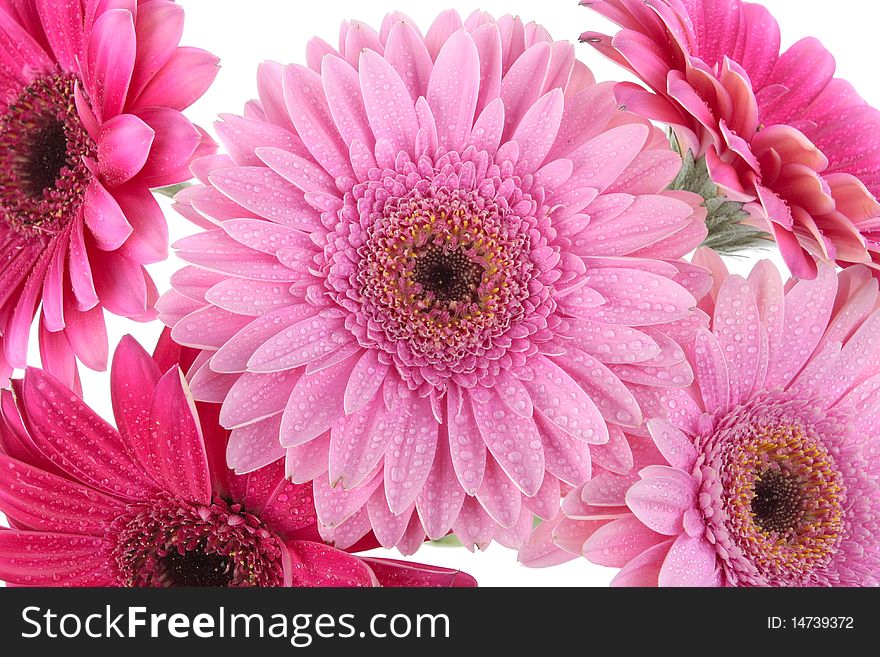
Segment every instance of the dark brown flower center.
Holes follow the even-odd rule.
[[[799,483],[794,477],[788,476],[777,470],[767,470],[757,476],[754,487],[754,496],[751,503],[752,512],[755,517],[755,522],[763,531],[784,533],[796,527],[802,513],[802,496]]]
[[[8,223],[20,230],[54,233],[65,226],[80,208],[92,176],[83,159],[96,159],[96,146],[81,123],[74,99],[77,79],[67,73],[38,77],[12,101],[0,117],[0,211]]]
[[[432,247],[419,257],[413,269],[413,280],[422,286],[425,291],[432,293],[437,300],[445,303],[452,301],[471,303],[476,297],[478,288],[483,278],[483,268],[472,261],[461,251],[448,251],[442,248]]]
[[[279,539],[265,528],[259,518],[247,513],[239,504],[231,504],[217,496],[209,506],[194,506],[172,499],[163,498],[134,505],[115,521],[107,537],[112,549],[111,560],[115,564],[119,585],[131,587],[263,587],[280,586],[283,582],[282,551]]]
[[[229,558],[217,553],[207,553],[201,545],[193,549],[182,553],[174,551],[159,559],[158,568],[162,573],[162,578],[168,586],[179,587],[229,587],[234,575],[233,568]]]

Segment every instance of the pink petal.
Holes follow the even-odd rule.
[[[393,513],[400,514],[414,502],[429,475],[436,451],[439,427],[431,412],[426,400],[405,399],[401,402],[404,406],[396,412],[407,414],[401,430],[392,435],[392,448],[386,452],[384,463],[384,485],[389,507]]]
[[[286,371],[277,373],[263,374],[243,373],[235,382],[225,400],[220,415],[220,420],[223,426],[230,429],[242,427],[273,416],[283,412],[290,394],[301,373],[300,371]]]
[[[646,550],[626,564],[612,581],[610,586],[617,587],[657,587],[659,576],[665,559],[673,542],[670,540],[652,547]]]
[[[837,277],[832,266],[819,267],[818,277],[813,281],[800,281],[785,295],[783,330],[779,350],[770,364],[765,385],[768,389],[778,386],[786,386],[801,369],[813,353],[828,324],[837,290]]]
[[[472,413],[461,390],[456,385],[449,389],[447,397],[447,408],[449,445],[452,462],[459,481],[467,494],[473,496],[482,483],[486,462],[486,446]]]
[[[382,487],[378,487],[367,503],[367,508],[370,519],[370,523],[376,538],[383,547],[392,548],[399,544],[408,526],[414,511],[414,506],[410,506],[399,514],[392,513],[388,506]]]
[[[101,538],[67,534],[8,530],[0,530],[0,579],[12,584],[23,586],[110,586],[117,583],[107,569],[106,553],[111,547]]]
[[[150,413],[151,449],[155,465],[161,474],[161,481],[168,491],[185,500],[209,505],[211,499],[211,482],[200,425],[194,403],[180,369],[174,368],[162,377],[156,386]]]
[[[84,18],[82,10],[82,4],[80,0],[36,0],[36,6],[43,29],[59,64],[66,70],[78,70],[78,59],[82,56],[83,50]]]
[[[137,114],[155,133],[150,155],[140,174],[139,180],[151,188],[166,186],[188,180],[191,176],[189,165],[202,140],[202,135],[179,111],[165,107],[138,109]]]
[[[477,584],[473,577],[461,571],[426,565],[417,563],[375,558],[364,558],[363,561],[371,568],[381,587],[455,587],[475,587]]]
[[[489,392],[486,399],[474,399],[471,392],[470,405],[476,425],[489,450],[511,479],[524,494],[532,496],[539,490],[544,477],[545,463],[541,438],[532,419],[525,419],[508,410],[494,393]]]
[[[525,114],[536,102],[541,95],[542,90],[540,86],[535,84],[535,80],[544,80],[549,72],[552,55],[552,47],[544,42],[533,44],[521,57],[517,58],[503,78],[501,89],[501,97],[504,103],[506,112],[506,126],[503,139],[509,140]]]
[[[589,285],[605,297],[608,303],[595,311],[595,320],[638,327],[675,321],[684,317],[696,306],[696,299],[682,287],[666,278],[642,270],[619,268],[592,269],[589,273]]]
[[[571,347],[568,354],[564,357],[557,359],[578,386],[582,388],[589,397],[605,421],[625,426],[638,426],[643,422],[642,412],[634,396],[616,374],[586,352]],[[614,334],[614,329],[624,327],[609,327],[609,331],[605,331],[603,335]],[[601,436],[605,434],[600,427],[597,434]],[[651,338],[645,335],[644,339],[653,344]],[[590,442],[601,444],[599,440]]]
[[[451,36],[441,49],[436,59],[428,86],[427,99],[437,123],[440,143],[450,150],[462,151],[470,136],[474,121],[480,87],[480,63],[478,51],[473,39],[466,31],[460,30]]]
[[[658,582],[659,586],[670,586],[701,587],[710,585],[715,573],[717,560],[715,551],[711,544],[704,538],[700,537],[696,538],[685,535],[681,535],[675,540],[663,562],[659,575]]]
[[[131,12],[120,9],[112,9],[102,14],[93,25],[88,46],[89,78],[85,86],[93,95],[92,102],[100,111],[102,117],[106,120],[122,113],[125,106],[134,66],[137,38],[135,32],[134,19]]]
[[[684,514],[696,505],[696,484],[689,485],[677,477],[652,477],[635,482],[626,493],[626,502],[635,515],[647,526],[658,533],[673,536],[681,533]]]
[[[292,391],[285,410],[281,428],[281,443],[285,448],[308,442],[330,429],[341,413],[345,386],[354,366],[353,358],[317,373],[302,376]],[[319,399],[321,404],[315,404]]]
[[[661,419],[652,419],[647,424],[647,428],[661,453],[670,465],[688,473],[693,467],[698,455],[691,439],[675,426]]]
[[[345,489],[355,488],[364,483],[365,479],[370,476],[385,455],[392,437],[403,432],[406,419],[399,414],[390,412],[385,409],[384,400],[379,396],[366,406],[336,423],[331,430],[329,457],[329,476],[332,483]]]
[[[328,479],[328,456],[331,437],[329,431],[314,440],[299,446],[286,449],[285,462],[286,476],[295,483],[309,483],[319,478]]]
[[[290,579],[290,585],[297,587],[372,587],[378,583],[369,567],[363,560],[335,548],[319,543],[304,541],[290,541],[286,544],[288,556],[285,560],[285,577]]]
[[[650,548],[668,539],[664,536],[649,529],[633,515],[628,515],[611,522],[598,529],[586,542],[583,547],[583,556],[594,563],[603,566],[621,568]]]
[[[522,495],[494,458],[490,458],[487,462],[485,474],[481,485],[477,493],[477,498],[482,506],[492,518],[496,522],[503,528],[510,528],[514,526],[519,518],[521,509]]]
[[[99,248],[105,251],[113,251],[120,248],[134,231],[115,198],[99,182],[92,182],[87,189],[83,212],[86,223]]]
[[[102,176],[110,186],[115,187],[129,180],[140,172],[148,158],[155,134],[153,130],[140,119],[132,115],[119,115],[101,125],[98,143],[98,161]]]
[[[156,73],[139,94],[134,104],[137,108],[163,107],[178,111],[183,111],[204,95],[215,79],[219,71],[218,58],[200,49],[188,47],[181,47],[176,49],[161,69]]]
[[[472,552],[476,548],[483,550],[487,548],[494,536],[496,528],[496,524],[477,501],[476,498],[468,496],[465,500],[458,518],[454,524],[453,531],[460,540],[465,548]]]
[[[138,7],[136,15],[137,55],[131,85],[132,94],[137,95],[173,55],[183,34],[184,20],[184,12],[180,5],[167,1],[145,3]]]
[[[588,443],[601,444],[608,442],[608,430],[599,410],[581,386],[561,368],[550,360],[539,356],[529,363],[534,376],[532,380],[524,382],[536,410],[562,430],[576,438]]]
[[[283,84],[284,98],[288,112],[293,119],[297,132],[318,163],[334,177],[349,176],[353,173],[349,162],[349,152],[334,123],[326,100],[321,79],[318,74],[304,67],[293,65],[283,68]],[[380,57],[374,53],[370,53],[375,57]]]
[[[432,58],[423,39],[418,32],[414,25],[407,21],[401,20],[395,22],[389,33],[385,50],[385,57],[396,71],[407,86],[414,102],[419,98],[427,95],[428,84],[433,66]]]
[[[0,498],[6,515],[17,527],[51,532],[55,531],[103,537],[113,521],[124,508],[120,501],[67,479],[45,472],[0,453],[0,464],[3,468],[4,476],[0,481]]]
[[[458,516],[465,498],[465,493],[458,480],[454,467],[450,451],[446,425],[440,425],[440,432],[434,462],[428,477],[416,501],[417,509],[428,538],[435,540],[443,537],[450,531]]]
[[[60,467],[91,487],[117,497],[141,500],[155,492],[155,486],[145,476],[129,455],[117,431],[100,418],[77,396],[55,379],[38,370],[28,369],[24,380],[22,392],[26,423],[35,446]]]
[[[277,461],[285,455],[285,451],[279,441],[279,435],[281,424],[281,413],[252,424],[232,430],[229,439],[226,456],[227,465],[237,473],[241,475],[252,473]]]
[[[402,79],[386,60],[373,51],[366,51],[361,54],[359,68],[361,89],[369,122],[376,140],[387,140],[395,152],[413,153],[418,129],[418,122],[413,101]]]

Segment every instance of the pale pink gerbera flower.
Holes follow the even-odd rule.
[[[476,13],[465,23],[453,12],[443,14],[424,36],[401,14],[388,16],[380,35],[362,23],[345,23],[338,51],[318,39],[308,47],[308,66],[265,64],[259,71],[260,101],[249,104],[245,117],[226,115],[216,128],[230,155],[199,161],[194,170],[205,184],[182,195],[182,211],[211,230],[178,243],[179,256],[194,266],[181,270],[160,307],[178,342],[206,350],[192,379],[199,398],[223,403],[222,423],[233,430],[228,463],[243,473],[287,455],[288,472],[295,481],[315,480],[318,513],[327,534],[342,545],[372,526],[384,546],[420,532],[437,539],[453,528],[466,544],[484,546],[495,536],[513,545],[529,532],[533,513],[544,514],[559,499],[559,480],[580,485],[591,476],[591,457],[626,469],[628,451],[619,426],[639,425],[643,416],[631,388],[684,386],[693,376],[670,335],[691,334],[699,323],[693,294],[708,288],[707,273],[677,259],[706,237],[699,196],[665,190],[681,163],[657,128],[617,109],[610,85],[598,85],[567,43],[552,41],[538,25]]]
[[[551,541],[569,553],[580,554],[601,565],[623,568],[614,581],[616,585],[837,586],[863,586],[880,584],[880,470],[876,437],[880,424],[880,307],[877,282],[866,267],[854,267],[837,276],[830,266],[820,265],[817,279],[784,286],[776,270],[767,262],[761,262],[747,279],[726,275],[722,263],[714,263],[719,286],[705,304],[713,319],[711,330],[699,330],[690,353],[696,377],[690,404],[658,407],[642,441],[640,465],[630,476],[603,475],[569,495],[562,504],[566,517],[539,529],[521,557],[525,562],[545,566],[566,558],[548,546]]]
[[[471,578],[457,571],[381,559],[364,559],[324,544],[318,536],[311,484],[295,485],[285,480],[283,461],[241,477],[227,470],[223,456],[228,433],[218,424],[215,409],[203,404],[197,414],[176,362],[181,348],[163,339],[155,362],[129,337],[117,349],[111,375],[113,406],[119,430],[113,429],[56,379],[39,370],[27,370],[23,381],[14,380],[14,392],[0,392],[0,510],[8,517],[13,529],[0,530],[0,579],[19,586],[119,586],[138,587],[199,586],[473,586]],[[358,549],[376,546],[369,538]]]
[[[143,266],[167,258],[168,231],[162,211],[148,190],[188,180],[191,158],[212,152],[215,145],[180,113],[202,95],[217,74],[216,58],[201,50],[178,47],[183,25],[183,10],[171,1],[156,0],[121,3],[96,0],[0,0],[0,337],[0,379],[6,379],[12,367],[25,367],[30,329],[40,305],[39,340],[44,367],[69,385],[77,385],[76,358],[93,369],[105,369],[108,349],[102,310],[140,321],[152,319],[158,292]]]
[[[780,55],[780,30],[774,18],[760,5],[733,0],[598,0],[584,3],[624,27],[614,38],[588,31],[582,38],[638,75],[655,93],[628,82],[617,87],[618,99],[630,109],[675,126],[682,148],[704,158],[712,179],[732,201],[746,201],[751,223],[773,235],[791,271],[798,277],[811,278],[816,275],[815,257],[844,265],[873,262],[880,268],[879,205],[874,196],[880,192],[880,113],[865,102],[847,81],[835,78],[835,58],[814,38],[805,38]]]

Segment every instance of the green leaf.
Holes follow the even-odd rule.
[[[459,548],[464,546],[459,539],[453,534],[450,534],[442,538],[431,542],[428,544],[435,546],[440,547]]]
[[[696,161],[692,152],[688,151],[683,157],[682,169],[668,189],[693,192],[701,196],[704,200],[703,206],[707,211],[706,223],[709,234],[703,245],[723,254],[732,255],[757,248],[766,247],[772,238],[769,234],[745,223],[749,215],[743,209],[744,204],[727,199],[712,180],[704,157]],[[673,149],[680,153],[678,142],[672,137]]]
[[[186,182],[187,183],[182,183],[165,187],[153,189],[154,193],[173,199],[179,192],[192,186],[192,183]]]

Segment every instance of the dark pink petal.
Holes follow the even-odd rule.
[[[22,393],[25,420],[35,446],[60,467],[91,487],[117,497],[133,499],[143,499],[154,491],[155,487],[129,455],[117,431],[98,416],[78,397],[57,380],[39,370],[29,369],[25,375]]]
[[[369,566],[360,558],[324,544],[306,541],[294,541],[286,543],[287,553],[285,561],[285,578],[292,587],[371,587],[377,584],[376,578]]]
[[[154,390],[161,377],[161,373],[154,360],[132,336],[124,336],[114,354],[110,377],[111,399],[115,420],[121,436],[134,456],[142,463],[151,468],[155,465],[152,461],[149,451],[151,437],[150,414],[152,397],[145,392]]]
[[[179,111],[165,107],[138,109],[136,114],[156,133],[149,156],[140,173],[139,180],[150,187],[160,187],[177,183],[190,178],[189,164],[202,139],[201,134]]]
[[[43,317],[39,323],[38,330],[38,341],[40,349],[40,356],[44,371],[56,378],[78,394],[83,394],[79,377],[75,355],[64,332],[51,332],[47,328]]]
[[[102,119],[107,120],[121,113],[125,107],[136,55],[136,37],[133,15],[127,10],[113,9],[104,13],[96,20],[91,32],[88,49],[89,77],[86,81],[86,88],[90,92],[92,104],[99,112]]]
[[[53,69],[54,63],[45,50],[35,39],[36,30],[29,32],[4,9],[0,7],[0,65],[3,71],[3,75],[0,79],[10,76],[9,82],[3,83],[3,90],[8,97],[2,100],[9,101],[19,92],[23,86],[29,84],[31,71],[49,71]]]
[[[117,252],[95,253],[93,273],[96,290],[101,302],[107,310],[119,316],[137,318],[145,316],[148,312],[148,288],[143,267]]]
[[[31,328],[51,255],[51,251],[43,251],[34,264],[32,272],[25,283],[13,312],[6,317],[3,332],[3,346],[7,362],[12,366],[18,368],[26,367],[27,347]]]
[[[111,547],[103,539],[95,537],[51,533],[8,530],[0,530],[0,580],[20,586],[109,586],[116,583],[110,575],[106,556]]]
[[[219,70],[217,58],[209,53],[196,48],[182,47],[177,48],[161,69],[149,81],[128,109],[140,114],[141,108],[162,107],[179,111],[186,109],[202,96],[212,84]]]
[[[140,172],[148,158],[155,134],[153,130],[140,119],[132,115],[119,115],[101,125],[98,143],[98,162],[101,173],[106,183],[113,188],[129,180]]]
[[[83,211],[85,222],[97,246],[104,251],[114,251],[122,246],[131,234],[133,230],[121,208],[116,200],[101,183],[94,181],[88,187]]]
[[[123,508],[122,502],[89,488],[0,454],[0,506],[7,517],[19,527],[28,529],[103,537]]]
[[[173,1],[159,0],[145,3],[141,3],[137,10],[136,19],[137,43],[137,55],[131,83],[131,92],[136,97],[173,55],[183,33],[184,9]]]
[[[35,0],[36,7],[39,13],[44,30],[57,60],[64,69],[70,71],[76,71],[83,53],[84,21],[81,0]]]
[[[364,558],[363,560],[372,570],[382,587],[474,587],[478,584],[473,577],[461,571],[432,566],[411,562],[407,562],[388,559]]]
[[[130,260],[143,264],[150,264],[164,261],[168,256],[168,246],[169,236],[166,218],[155,196],[135,182],[115,189],[112,193],[132,228],[132,233],[121,248],[121,253]]]
[[[186,501],[207,504],[211,501],[211,481],[202,436],[194,403],[183,375],[178,368],[174,368],[161,378],[155,388],[150,413],[150,427],[151,447],[155,466],[161,474],[160,481],[168,491]]]
[[[78,221],[72,226],[69,246],[68,271],[73,292],[76,298],[78,309],[85,310],[95,307],[100,301],[96,292],[84,234],[84,222]]]

